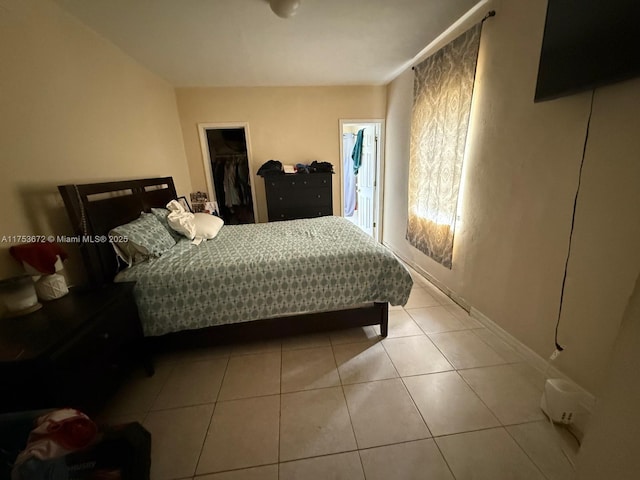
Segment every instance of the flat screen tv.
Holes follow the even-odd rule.
[[[539,65],[534,102],[549,100],[631,78],[640,74],[640,0],[549,0]]]

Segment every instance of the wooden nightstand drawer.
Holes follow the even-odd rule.
[[[81,368],[82,364],[108,363],[102,360],[113,355],[124,345],[128,345],[138,337],[138,333],[135,328],[135,320],[137,316],[134,303],[117,303],[99,314],[86,329],[71,339],[67,344],[52,355],[51,359],[60,368]]]
[[[90,412],[95,411],[114,389],[130,368],[133,361],[141,361],[150,375],[154,371],[145,348],[142,330],[133,294],[133,283],[108,284],[102,288],[90,290],[73,289],[68,295],[52,302],[46,302],[40,310],[21,318],[0,323],[0,377],[3,381],[3,388],[12,395],[0,395],[0,411],[8,411],[57,407],[74,407]]]

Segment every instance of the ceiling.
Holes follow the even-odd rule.
[[[59,5],[142,64],[177,87],[200,86],[275,86],[372,85],[388,83],[421,50],[476,4],[480,0],[302,0],[296,16],[285,20],[278,17],[271,11],[267,0],[55,0]]]

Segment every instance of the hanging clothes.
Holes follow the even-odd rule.
[[[248,160],[246,156],[238,157],[237,164],[237,183],[240,194],[241,200],[242,205],[250,205],[252,201],[251,198],[250,175],[249,169]]]
[[[237,186],[237,161],[233,158],[225,162],[224,175],[224,187],[226,206],[231,207],[235,205],[240,205],[241,203],[240,195]]]
[[[361,164],[362,154],[363,140],[364,128],[358,131],[356,141],[353,150],[352,154],[353,164],[353,169],[354,175],[357,175]]]
[[[345,133],[343,136],[343,161],[344,183],[344,215],[348,217],[352,216],[355,210],[356,204],[356,180],[354,172],[354,165],[352,157],[352,153],[355,141],[355,134],[351,133]]]

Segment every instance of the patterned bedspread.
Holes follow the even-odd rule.
[[[146,336],[156,336],[175,331],[261,319],[297,313],[334,310],[367,302],[390,302],[393,306],[406,304],[412,284],[410,274],[388,249],[369,237],[349,221],[339,217],[323,217],[312,219],[223,227],[216,238],[196,246],[184,239],[159,258],[133,266],[119,273],[114,281],[137,281],[134,291]]]

